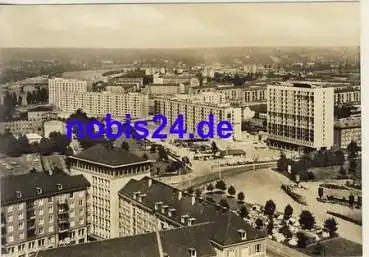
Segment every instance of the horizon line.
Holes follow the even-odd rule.
[[[122,50],[172,50],[193,49],[216,48],[334,48],[361,47],[361,43],[356,45],[328,45],[324,46],[306,45],[296,45],[270,46],[266,45],[254,46],[205,46],[181,47],[83,47],[75,46],[77,47],[71,46],[39,46],[35,47],[19,46],[0,46],[0,49],[98,49],[105,50],[109,49]]]

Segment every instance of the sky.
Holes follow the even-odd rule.
[[[360,42],[360,4],[356,2],[337,3],[266,3],[258,4],[252,3],[222,4],[143,4],[107,5],[74,5],[6,6],[0,6],[0,47],[78,47],[101,48],[174,48],[207,47],[258,46],[358,46]]]

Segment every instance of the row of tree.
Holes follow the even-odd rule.
[[[31,92],[27,92],[26,101],[27,99],[27,104],[32,104],[43,103],[48,102],[48,90],[45,88],[37,88],[37,90]]]
[[[39,143],[34,143],[30,144],[28,139],[25,135],[19,136],[17,139],[11,132],[6,132],[0,135],[0,152],[9,156],[20,156],[23,154],[38,153],[42,155],[48,155],[57,152],[61,154],[70,155],[74,153],[69,145],[70,141],[66,135],[63,135],[58,132],[51,132],[49,138],[42,138]]]

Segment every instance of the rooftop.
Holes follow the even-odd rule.
[[[185,227],[177,229],[155,232],[127,237],[117,238],[70,246],[51,249],[40,252],[38,256],[41,257],[63,257],[67,256],[90,257],[110,256],[113,257],[161,257],[159,248],[162,248],[162,253],[166,253],[169,257],[190,257],[189,249],[192,249],[196,251],[198,257],[211,257],[216,256],[215,252],[209,240],[209,223],[197,226],[189,227]],[[160,237],[160,243],[158,239],[158,234]]]
[[[342,128],[340,129],[349,128],[360,128],[361,126],[361,117],[351,117],[349,118],[341,119],[336,121],[334,125],[335,128]]]
[[[30,200],[33,200],[63,193],[75,191],[83,188],[87,188],[90,184],[82,175],[72,176],[60,171],[58,172],[54,172],[51,176],[47,173],[42,172],[28,173],[23,175],[3,177],[1,179],[1,204],[6,205],[13,204]],[[62,190],[57,190],[57,184],[62,184]],[[37,188],[41,188],[41,192],[37,192]]]
[[[83,151],[75,156],[70,156],[70,158],[99,164],[105,166],[113,168],[117,168],[121,166],[133,165],[137,163],[153,162],[149,160],[148,161],[126,150],[119,147],[111,147],[100,144],[97,144]]]
[[[52,111],[53,109],[53,107],[49,106],[38,106],[33,108],[32,108],[27,111],[30,112],[45,112]]]
[[[230,245],[242,242],[238,230],[241,229],[245,230],[247,235],[247,240],[251,240],[260,239],[265,237],[265,233],[262,231],[254,229],[250,224],[246,223],[243,219],[233,212],[225,210],[216,204],[207,201],[185,193],[177,189],[148,177],[145,177],[139,181],[131,179],[120,191],[119,194],[123,197],[128,198],[135,202],[134,195],[136,191],[146,195],[138,204],[141,204],[147,208],[155,210],[155,204],[159,202],[175,210],[169,218],[168,213],[164,214],[168,218],[175,224],[181,224],[183,225],[181,215],[188,215],[195,219],[193,224],[214,223],[211,230],[211,239],[221,245]],[[151,179],[151,186],[149,182]]]

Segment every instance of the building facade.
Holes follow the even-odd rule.
[[[62,96],[65,92],[69,92],[71,94],[87,92],[87,81],[84,81],[73,79],[53,78],[55,79],[49,79],[48,83],[49,93],[49,104],[55,105],[56,106],[60,106],[62,101]]]
[[[151,173],[152,161],[143,159],[123,149],[108,146],[96,145],[74,156],[70,156],[70,165],[72,174],[82,174],[88,180],[91,185],[89,192],[91,200],[91,205],[89,211],[91,214],[91,225],[89,228],[89,234],[99,239],[115,238],[119,236],[119,229],[117,225],[119,221],[118,196],[118,191],[132,178],[140,178]]]
[[[1,178],[1,222],[2,256],[7,257],[27,257],[31,254],[47,248],[59,247],[65,245],[82,243],[87,241],[87,189],[89,185],[88,181],[81,176],[70,176],[63,172],[57,172],[48,174],[43,172],[39,172],[11,177],[7,177]]]
[[[361,117],[351,117],[342,119],[336,121],[334,125],[334,142],[337,147],[344,149],[348,148],[347,147],[351,142],[352,141],[356,142],[360,147],[361,143]]]
[[[19,121],[1,122],[0,123],[0,133],[4,133],[7,130],[13,134],[20,134],[22,135],[31,133],[35,133],[41,135],[42,135],[42,133],[43,125],[42,127],[43,121],[41,120],[17,120]]]
[[[216,102],[213,97],[208,97],[203,95],[199,100],[198,96],[192,97],[192,96],[159,98],[154,98],[155,112],[166,116],[169,124],[173,124],[180,113],[184,116],[184,125],[187,133],[192,133],[197,134],[197,125],[202,121],[208,121],[210,113],[214,115],[214,127],[221,121],[226,120],[232,124],[233,134],[233,138],[239,137],[241,133],[241,108],[233,107],[229,104],[225,103],[214,103]],[[206,99],[211,102],[205,102]]]
[[[343,89],[339,89],[335,90],[334,95],[334,103],[335,105],[346,104],[357,104],[361,102],[361,100],[360,89],[354,88],[347,88]]]
[[[310,149],[331,148],[334,143],[333,129],[334,123],[334,89],[306,84],[299,84],[276,85],[272,85],[268,86],[267,103],[267,122],[268,140],[269,144],[279,147],[290,147],[295,148],[302,147]]]

